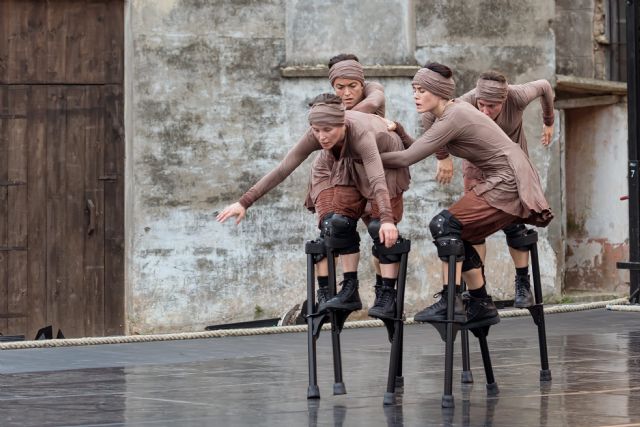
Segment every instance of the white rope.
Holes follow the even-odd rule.
[[[608,304],[606,307],[607,310],[613,311],[634,312],[640,312],[640,306],[636,305],[629,305],[628,301],[626,301],[626,304]]]
[[[188,332],[168,334],[141,335],[61,339],[30,341],[23,341],[0,343],[0,350],[5,350],[35,348],[45,348],[111,344],[183,340],[216,338],[276,334],[282,333],[307,332],[307,325],[298,325],[245,329],[233,329],[198,332]],[[567,304],[544,307],[544,314],[581,311],[608,307],[627,302],[626,297],[613,300],[580,304]],[[345,329],[380,327],[384,325],[381,320],[366,320],[346,322],[344,326]],[[529,316],[529,311],[524,309],[500,310],[500,318],[520,317]],[[406,319],[405,324],[410,325],[416,323],[412,317]],[[322,330],[330,330],[331,324],[324,324]]]

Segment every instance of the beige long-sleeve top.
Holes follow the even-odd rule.
[[[352,110],[366,113],[375,114],[381,117],[385,117],[385,99],[384,88],[380,83],[374,82],[365,82],[363,92],[364,98],[352,108]]]
[[[523,127],[523,115],[527,106],[536,99],[540,98],[543,122],[546,126],[554,125],[554,96],[552,87],[547,80],[542,79],[519,85],[508,85],[507,97],[500,112],[495,121],[511,140],[520,146],[523,151],[528,155],[527,141]],[[480,171],[469,162],[465,161],[462,167],[465,180],[472,183],[481,178]],[[465,101],[478,108],[476,90],[473,89],[463,95],[459,99]],[[430,112],[422,115],[422,126],[426,130],[430,127],[435,118]],[[438,158],[446,158],[446,152],[442,151],[438,153]]]
[[[317,155],[313,161],[310,173],[311,173],[305,205],[309,210],[314,210],[315,201],[320,193],[325,190],[332,187],[330,179],[335,157],[323,151]],[[380,83],[374,82],[365,82],[363,93],[364,98],[350,110],[366,113],[375,114],[381,117],[385,117],[385,101],[384,88]]]
[[[513,143],[495,122],[468,103],[459,100],[455,100],[446,106],[442,116],[436,119],[427,131],[405,150],[381,154],[384,167],[405,167],[417,162],[435,153],[443,147],[453,155],[468,160],[482,172],[483,176],[473,190],[478,196],[482,197],[492,206],[510,214],[523,218],[536,225],[546,226],[553,217],[544,195],[538,174],[526,155],[519,146]]]
[[[379,150],[390,150],[402,145],[399,136],[387,130],[385,120],[377,116],[353,111],[345,111],[346,133],[344,143],[333,168],[330,179],[332,185],[355,185],[364,196],[375,200],[379,207],[381,216],[381,222],[393,222],[389,193]],[[309,128],[301,139],[291,148],[279,165],[261,179],[240,198],[239,202],[243,207],[248,208],[257,200],[280,183],[296,169],[310,154],[323,149]]]

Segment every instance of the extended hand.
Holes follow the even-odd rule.
[[[388,131],[395,131],[397,126],[396,127],[396,122],[385,119],[386,123],[387,123],[387,127]]]
[[[550,145],[553,139],[553,125],[549,126],[543,125],[543,130],[541,140],[542,145],[546,147]]]
[[[385,247],[389,248],[393,246],[396,242],[398,238],[398,231],[395,225],[391,223],[383,223],[380,227],[379,234],[380,242],[385,244]]]
[[[447,184],[451,182],[453,175],[453,161],[451,156],[450,156],[442,160],[437,160],[437,167],[436,180],[441,184]]]
[[[238,202],[237,202],[230,205],[225,208],[217,215],[216,220],[221,223],[227,220],[228,218],[236,216],[236,224],[239,224],[244,217],[246,213],[246,209]]]

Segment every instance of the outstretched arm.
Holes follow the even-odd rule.
[[[543,129],[541,142],[544,146],[548,146],[551,142],[553,137],[554,113],[554,97],[553,90],[550,84],[547,80],[542,79],[521,85],[513,85],[509,87],[513,93],[520,109],[524,110],[529,103],[539,97],[542,109],[543,123]]]
[[[457,134],[457,130],[453,125],[453,115],[447,118],[434,122],[432,126],[406,150],[383,153],[380,154],[384,166],[388,168],[396,168],[409,166],[435,153],[449,142],[454,139]]]
[[[436,181],[441,184],[447,184],[451,182],[453,175],[453,160],[446,148],[446,146],[441,146],[435,154],[437,159],[436,176]],[[422,126],[425,132],[431,128],[436,119],[435,115],[431,113],[424,113],[421,118]]]
[[[237,217],[236,225],[244,218],[246,211],[251,205],[265,194],[278,185],[296,169],[312,152],[321,148],[310,129],[305,134],[287,154],[281,162],[272,170],[262,178],[241,197],[239,201],[228,206],[216,217],[216,221],[223,222],[231,217]]]

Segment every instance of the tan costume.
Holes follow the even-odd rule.
[[[467,219],[457,218],[463,223],[463,239],[468,240],[482,239],[512,222],[523,222],[545,227],[553,217],[543,193],[538,173],[520,147],[512,142],[495,122],[468,103],[458,100],[453,100],[446,107],[441,117],[436,119],[427,131],[404,151],[380,154],[385,167],[405,167],[417,162],[435,153],[443,147],[451,154],[469,161],[482,172],[482,176],[472,190],[473,194],[457,203],[472,202],[471,198],[476,196],[482,199],[490,209],[485,209],[486,214],[480,215],[488,218],[494,216],[498,210],[510,216],[504,220],[502,225],[494,224],[472,236],[466,235],[464,230],[479,220],[480,216],[476,215]]]
[[[552,126],[554,122],[553,89],[547,80],[539,80],[524,84],[514,85],[481,79],[477,82],[477,87],[460,97],[459,100],[465,101],[477,108],[479,99],[491,102],[503,102],[503,108],[495,120],[496,124],[506,133],[509,138],[519,146],[528,155],[527,143],[523,126],[523,113],[527,106],[536,98],[540,98],[542,109],[543,121],[546,126]],[[471,190],[479,181],[482,177],[482,172],[466,159],[462,165],[465,191]],[[425,131],[429,129],[435,120],[435,116],[431,112],[422,115],[422,125]],[[446,158],[446,152],[441,151],[437,154],[439,159]]]
[[[400,194],[408,188],[409,178],[408,168],[401,168],[386,176],[378,153],[402,149],[402,143],[398,135],[387,130],[386,121],[377,116],[353,111],[346,111],[343,116],[346,129],[344,144],[339,152],[332,150],[322,150],[333,157],[335,162],[328,181],[333,186],[354,186],[364,198],[376,203],[380,213],[381,222],[395,222],[390,200]],[[246,209],[257,200],[281,182],[295,170],[311,153],[322,149],[310,128],[287,154],[277,167],[267,174],[242,196],[239,202]]]

